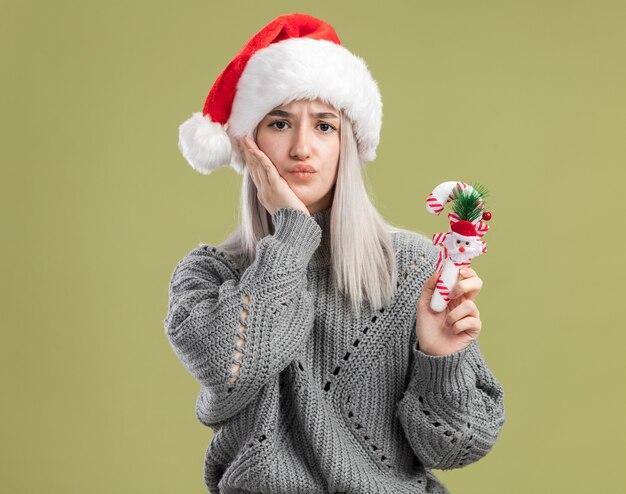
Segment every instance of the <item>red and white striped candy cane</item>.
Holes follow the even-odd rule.
[[[431,300],[430,306],[433,311],[438,312],[442,312],[447,306],[450,299],[449,294],[458,281],[459,269],[451,259],[447,255],[447,250],[444,245],[443,249],[440,253],[437,263],[436,270],[441,273],[436,285],[436,289]],[[426,201],[426,209],[430,214],[438,215],[444,210],[444,206],[449,202],[457,198],[459,193],[468,188],[470,192],[474,190],[470,185],[460,181],[448,181],[438,185],[429,195]],[[433,235],[433,241],[434,245],[442,245],[448,233],[440,233]],[[451,221],[454,221],[454,217],[449,216]]]
[[[461,181],[448,181],[438,185],[429,195],[426,201],[426,208],[428,212],[435,215],[439,215],[443,210],[445,205],[452,200],[456,199],[459,193],[466,189],[473,191],[473,187]]]

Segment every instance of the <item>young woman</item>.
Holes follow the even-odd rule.
[[[278,17],[254,36],[220,75],[210,91],[203,110],[181,125],[179,147],[190,164],[205,175],[227,164],[243,175],[240,226],[222,245],[198,245],[178,263],[170,279],[168,312],[164,321],[167,337],[179,359],[202,386],[196,402],[196,418],[215,432],[205,455],[204,480],[211,493],[448,493],[430,469],[455,469],[479,460],[492,448],[504,423],[503,389],[486,365],[476,341],[482,324],[475,301],[483,283],[471,268],[458,283],[447,310],[436,314],[428,308],[436,283],[437,249],[426,236],[386,224],[369,199],[361,174],[364,162],[374,160],[382,116],[379,91],[364,62],[340,45],[332,26],[311,16],[294,14]]]

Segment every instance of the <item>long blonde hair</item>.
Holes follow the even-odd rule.
[[[392,242],[392,232],[409,231],[387,223],[374,206],[366,189],[362,174],[362,163],[358,155],[356,142],[351,121],[340,111],[340,153],[338,170],[330,216],[330,239],[332,270],[337,289],[349,296],[353,309],[359,311],[365,298],[373,309],[378,309],[389,304],[397,286],[397,273],[396,258]],[[247,266],[253,262],[256,256],[256,244],[262,238],[273,233],[273,225],[270,214],[258,200],[256,187],[246,168],[241,188],[240,226],[223,242],[215,247],[226,253],[238,258],[243,265]]]

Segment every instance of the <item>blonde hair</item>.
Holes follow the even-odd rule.
[[[330,215],[330,244],[332,272],[337,288],[349,297],[354,310],[359,311],[365,298],[373,309],[379,309],[389,304],[397,286],[397,273],[396,258],[392,243],[392,233],[401,231],[414,233],[387,223],[374,206],[366,189],[362,174],[362,163],[358,155],[356,142],[351,121],[340,111],[340,153],[338,169]],[[245,168],[241,191],[240,226],[223,242],[217,248],[237,258],[245,267],[255,261],[257,240],[273,233],[273,225],[270,214],[258,200],[256,186]]]

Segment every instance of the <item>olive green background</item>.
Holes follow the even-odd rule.
[[[2,291],[0,491],[16,493],[203,493],[202,462],[212,432],[196,420],[194,409],[199,386],[173,354],[164,332],[168,282],[176,262],[200,242],[220,242],[236,225],[241,177],[226,167],[207,177],[192,170],[177,149],[178,126],[201,107],[213,81],[245,42],[275,16],[298,11],[321,17],[334,25],[345,47],[365,59],[381,90],[385,108],[378,158],[364,169],[377,208],[392,223],[431,235],[447,228],[444,215],[435,218],[424,210],[426,195],[445,180],[479,181],[489,188],[490,231],[484,238],[490,251],[472,264],[485,283],[477,302],[484,326],[479,341],[490,368],[505,388],[506,423],[494,448],[483,460],[461,469],[436,473],[454,493],[616,492],[622,484],[625,438],[623,283],[621,260],[626,111],[626,9],[622,1],[552,1],[276,2],[157,1],[5,2],[2,6],[0,38],[2,57],[1,123]]]

